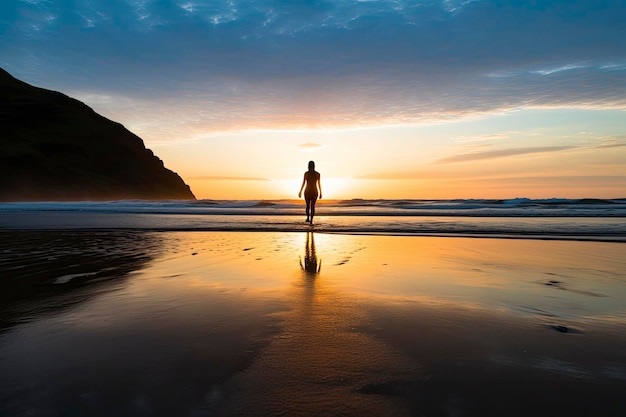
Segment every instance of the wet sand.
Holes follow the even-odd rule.
[[[301,233],[77,231],[51,232],[0,232],[1,307],[0,312],[0,416],[362,416],[626,416],[626,250],[624,243],[388,236],[361,236]]]

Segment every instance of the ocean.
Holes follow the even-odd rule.
[[[163,201],[62,202],[0,203],[0,230],[55,230],[68,229],[105,230],[114,229],[178,231],[311,231],[327,233],[445,236],[528,238],[613,241],[626,241],[626,198],[614,199],[535,199],[518,198],[506,200],[466,199],[448,200],[318,200],[315,224],[311,226],[304,222],[304,202],[296,200],[228,200]]]

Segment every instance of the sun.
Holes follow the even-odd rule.
[[[350,185],[353,179],[347,178],[333,177],[327,178],[321,177],[321,184],[323,199],[343,199],[347,198],[346,194],[349,193]],[[277,187],[285,198],[297,198],[297,194],[302,184],[302,178],[297,179],[279,180],[275,180]]]
[[[350,178],[344,178],[333,177],[329,178],[321,178],[321,185],[324,199],[342,199],[346,198],[346,194],[349,190],[349,187],[351,180]]]

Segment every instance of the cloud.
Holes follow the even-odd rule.
[[[510,131],[512,132],[505,132],[485,134],[472,136],[459,136],[453,139],[456,143],[476,143],[497,141],[501,141],[509,138],[511,134],[515,134],[520,132],[516,132]]]
[[[512,156],[524,155],[528,154],[547,153],[557,152],[577,148],[574,146],[548,146],[544,147],[527,147],[504,149],[470,153],[455,155],[438,159],[433,163],[438,164],[444,164],[455,163],[498,158]]]
[[[81,94],[131,98],[138,113],[164,112],[155,122],[158,127],[167,119],[183,120],[179,135],[186,136],[195,129],[210,131],[252,128],[362,126],[449,120],[524,107],[626,108],[626,59],[622,39],[626,38],[626,12],[618,3],[593,0],[543,1],[396,0],[392,1],[324,0],[279,3],[268,0],[138,0],[121,2],[60,0],[56,1],[4,1],[0,6],[0,64],[19,78],[42,86]],[[136,114],[117,110],[115,101],[95,107],[107,114]]]
[[[304,143],[299,145],[299,147],[307,149],[310,149],[322,147],[322,145],[321,144],[308,142],[309,143]]]
[[[597,149],[606,149],[613,148],[626,147],[626,144],[624,143],[616,143],[612,144],[607,144],[601,145],[594,147]]]
[[[601,143],[592,147],[595,149],[606,149],[615,148],[626,147],[626,136],[614,135],[616,136],[607,136],[595,137],[594,139]]]

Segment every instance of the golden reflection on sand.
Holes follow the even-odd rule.
[[[461,306],[468,309],[481,309],[518,314],[531,314],[577,318],[604,316],[620,321],[626,312],[626,261],[623,257],[624,245],[616,243],[524,240],[384,236],[334,235],[312,233],[176,232],[163,234],[163,245],[169,249],[140,272],[140,278],[129,283],[127,291],[139,295],[147,291],[169,293],[195,293],[205,288],[252,298],[275,297],[284,300],[291,299],[290,290],[306,281],[313,287],[322,286],[344,295],[347,300],[366,299],[382,301],[412,300],[430,304]]]
[[[299,415],[305,410],[307,415],[409,415],[404,403],[380,396],[366,396],[358,390],[391,378],[402,379],[414,378],[418,371],[411,359],[372,335],[359,331],[359,326],[367,322],[364,314],[347,294],[337,290],[336,286],[327,282],[333,279],[333,273],[326,274],[322,269],[322,259],[318,255],[315,233],[306,233],[303,252],[299,263],[301,273],[284,292],[283,296],[287,301],[290,310],[282,314],[282,331],[260,354],[251,367],[233,378],[223,389],[230,394],[223,410],[226,415],[245,415],[254,410],[263,410],[261,415]]]
[[[624,313],[625,278],[620,244],[480,239],[328,235],[311,233],[300,234],[234,233],[171,233],[173,252],[142,272],[156,281],[148,285],[170,295],[181,290],[189,300],[208,290],[237,296],[230,308],[239,309],[249,303],[272,303],[279,299],[283,308],[277,315],[280,329],[249,367],[215,390],[221,394],[219,408],[227,415],[244,415],[252,410],[263,409],[265,415],[296,413],[303,409],[318,415],[338,414],[403,415],[411,412],[407,402],[394,397],[425,381],[445,362],[492,363],[520,366],[559,363],[542,344],[543,332],[567,353],[562,356],[574,364],[583,359],[572,353],[571,340],[559,340],[561,328],[575,334],[606,328],[607,318],[622,329],[626,324]],[[537,353],[526,361],[516,358],[521,345]],[[599,335],[588,347],[591,351],[604,339]],[[175,277],[171,285],[163,285],[162,278]],[[570,372],[568,367],[555,371],[547,365],[550,372]],[[456,372],[474,372],[463,368]],[[374,392],[390,395],[366,395]],[[139,279],[132,285],[142,285]]]
[[[587,403],[576,403],[590,397],[594,406],[619,407],[626,384],[626,338],[626,262],[623,244],[614,243],[318,234],[310,233],[158,232],[159,251],[127,273],[115,290],[95,294],[79,306],[52,317],[26,324],[0,344],[0,381],[39,380],[37,406],[44,411],[60,397],[94,415],[117,415],[120,410],[162,410],[161,415],[520,415],[552,416],[565,410],[571,415]],[[76,386],[63,382],[68,373],[79,382]],[[568,395],[568,402],[550,400]],[[108,397],[111,392],[119,393],[113,402]]]

